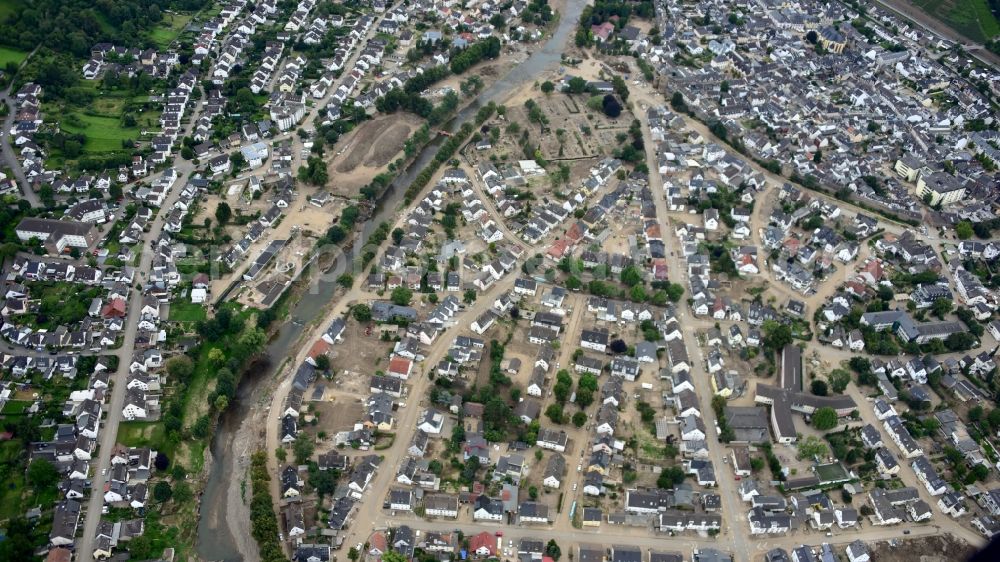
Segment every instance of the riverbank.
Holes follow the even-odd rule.
[[[290,388],[289,377],[283,375],[285,370],[279,366],[266,376],[247,397],[253,405],[242,411],[243,419],[219,425],[213,448],[216,464],[207,486],[203,507],[203,525],[199,526],[199,555],[206,560],[241,561],[245,538],[249,538],[249,499],[244,503],[242,491],[250,454],[245,447],[262,448],[269,453],[269,469],[275,475],[277,468],[272,454],[276,444],[278,410]],[[325,273],[308,284],[309,289],[296,298],[289,298],[289,321],[281,322],[276,337],[267,345],[267,356],[282,359],[295,366],[304,359],[304,343],[318,336],[328,321],[346,311],[349,304],[362,297],[371,298],[361,287],[364,279],[356,279],[354,287],[345,292],[335,282],[349,260],[338,260],[333,271],[314,268]],[[558,67],[564,46],[571,37],[584,2],[567,7],[576,14],[560,14],[557,28],[545,44],[469,101],[447,125],[455,131],[461,123],[470,122],[482,106],[505,99],[523,85],[535,80],[540,73]],[[379,199],[375,215],[363,226],[352,253],[365,246],[367,239],[382,221],[397,223],[400,219],[404,192],[422,170],[432,161],[447,138],[440,136],[430,140],[420,151],[412,163],[390,183]],[[277,481],[272,479],[272,493],[276,493]]]

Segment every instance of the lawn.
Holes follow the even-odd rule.
[[[157,450],[163,450],[166,445],[165,432],[166,432],[164,424],[160,422],[122,421],[119,425],[117,440],[125,446],[136,447],[141,447],[148,446]]]
[[[202,305],[189,302],[175,302],[170,304],[169,313],[169,320],[179,322],[194,322],[201,321],[206,319],[206,310]]]
[[[150,32],[150,39],[162,49],[167,48],[183,31],[193,17],[193,14],[165,14],[162,22]]]
[[[18,415],[23,414],[32,403],[31,401],[14,400],[10,400],[5,405],[1,414],[8,415]]]
[[[978,42],[982,42],[1000,34],[1000,23],[990,10],[986,0],[910,0],[914,5],[948,25],[966,37]]]
[[[24,515],[25,510],[23,506],[24,477],[23,472],[12,472],[0,486],[0,522],[15,517]]]
[[[5,67],[7,64],[12,62],[18,64],[24,61],[28,54],[28,52],[18,50],[8,47],[0,47],[0,67]]]
[[[817,465],[816,468],[816,474],[822,484],[840,482],[849,480],[850,476],[846,469],[839,463],[829,463],[831,464]]]
[[[15,468],[10,470],[6,480],[0,484],[0,521],[23,514],[22,502],[24,471],[24,467],[19,461],[23,453],[23,444],[19,439],[14,439],[0,444],[0,464]]]
[[[140,135],[139,127],[126,128],[122,126],[120,118],[83,114],[74,114],[68,119],[64,119],[60,124],[62,130],[72,133],[80,133],[86,136],[87,140],[83,147],[87,152],[109,152],[122,150],[122,141],[129,139],[138,139]]]

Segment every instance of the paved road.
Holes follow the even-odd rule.
[[[706,438],[710,459],[714,467],[722,501],[723,527],[727,540],[731,540],[736,553],[748,552],[747,538],[748,530],[737,515],[746,510],[739,498],[733,475],[723,461],[728,451],[719,442],[717,432],[712,429],[715,424],[715,414],[711,406],[713,394],[709,384],[710,376],[705,370],[705,362],[690,322],[694,317],[686,300],[682,300],[677,307],[684,340],[692,365],[691,374],[699,400],[701,413],[706,427]],[[643,140],[647,162],[650,166],[649,182],[668,258],[668,271],[676,281],[686,278],[686,270],[678,257],[683,254],[679,242],[672,233],[667,219],[669,215],[663,183],[657,167],[656,144],[653,140],[645,112],[637,111],[642,126]]]
[[[3,91],[0,95],[0,99],[8,108],[8,113],[3,122],[3,130],[0,134],[3,138],[0,142],[2,149],[2,158],[5,165],[10,168],[23,193],[23,197],[34,208],[42,207],[41,201],[30,185],[26,178],[22,167],[11,145],[13,138],[10,134],[16,114],[15,98],[10,97],[9,89]]]
[[[760,560],[765,551],[778,547],[789,550],[802,544],[815,545],[824,541],[841,548],[858,539],[870,544],[884,540],[936,536],[948,531],[935,524],[912,526],[910,535],[903,535],[903,528],[873,527],[850,531],[834,530],[832,538],[818,532],[800,533],[755,539],[751,550],[741,550],[724,537],[714,538],[694,534],[674,535],[652,532],[649,528],[616,526],[604,524],[598,529],[575,529],[554,531],[550,526],[512,526],[495,523],[419,519],[416,515],[391,516],[383,512],[355,540],[345,541],[343,548],[347,549],[359,542],[365,543],[372,532],[405,524],[422,531],[448,532],[460,528],[467,537],[483,532],[502,532],[504,549],[511,540],[515,549],[523,538],[547,540],[554,537],[566,555],[573,544],[597,544],[609,548],[617,544],[637,546],[644,550],[663,551],[681,551],[688,560],[693,548],[714,548],[733,553],[736,561]],[[463,515],[468,515],[468,508],[463,508]]]
[[[97,452],[92,479],[93,485],[87,504],[82,534],[76,549],[78,560],[92,560],[94,541],[101,515],[104,489],[108,479],[107,474],[110,468],[110,453],[116,442],[118,427],[121,421],[130,362],[135,350],[135,342],[143,293],[138,290],[132,290],[124,330],[124,340],[121,348],[111,353],[119,358],[119,366],[112,379],[111,397],[106,406],[107,415],[98,438],[99,448]],[[169,210],[180,196],[182,182],[194,172],[194,165],[177,157],[175,168],[181,176],[169,193],[139,245],[141,254],[138,279],[141,284],[150,270],[154,253],[146,250],[160,235]],[[192,123],[197,120],[193,116]]]

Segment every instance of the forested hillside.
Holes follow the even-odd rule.
[[[163,19],[165,10],[197,10],[209,0],[31,0],[22,2],[11,2],[14,6],[11,13],[0,25],[0,44],[28,51],[39,45],[46,46],[57,52],[68,53],[81,57],[88,56],[90,49],[95,43],[106,41],[128,46],[145,46],[144,33]]]

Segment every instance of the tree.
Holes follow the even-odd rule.
[[[359,304],[352,308],[352,314],[355,319],[359,322],[367,322],[372,319],[372,315],[371,310],[369,306],[364,304]]]
[[[990,426],[992,430],[996,431],[1000,426],[1000,408],[993,408],[987,416],[987,422]]]
[[[309,479],[309,483],[321,498],[324,496],[333,494],[336,488],[339,475],[336,470],[320,470],[310,470]]]
[[[226,359],[226,355],[221,349],[217,348],[212,348],[209,352],[207,357],[210,363],[217,366],[221,366]]]
[[[642,274],[635,266],[629,265],[623,269],[620,275],[621,282],[627,286],[632,287],[642,282]]]
[[[573,425],[578,428],[582,427],[586,424],[587,418],[586,412],[579,411],[573,414],[572,421]],[[577,398],[579,399],[579,390]]]
[[[554,84],[550,81],[546,81],[541,84],[541,90],[544,94],[548,95],[552,93],[555,89]]]
[[[938,298],[932,303],[931,310],[932,314],[940,319],[953,310],[953,300],[946,298]]]
[[[827,446],[822,440],[815,436],[810,435],[799,441],[797,457],[799,460],[810,459],[817,457],[824,457],[828,455],[828,450]]]
[[[675,303],[679,301],[683,295],[684,291],[684,287],[682,285],[675,283],[670,283],[666,290],[670,301]]]
[[[399,306],[407,306],[410,304],[412,297],[412,290],[406,287],[401,286],[393,289],[390,296],[390,300],[395,304]]]
[[[580,77],[572,77],[568,82],[567,86],[569,92],[575,94],[580,94],[587,90],[586,89],[587,85],[586,80]]]
[[[607,117],[616,118],[621,114],[622,108],[620,104],[614,96],[610,94],[604,96],[602,103],[602,110]]]
[[[677,111],[686,111],[687,109],[686,103],[683,94],[678,91],[672,94],[671,101],[670,103],[673,109]]]
[[[675,466],[670,466],[662,469],[662,470],[657,480],[657,487],[663,489],[671,489],[683,482],[686,476],[682,468]]]
[[[398,246],[402,242],[405,232],[402,228],[397,227],[393,230],[391,234],[394,244]]]
[[[821,379],[814,379],[810,386],[811,393],[817,396],[828,396],[828,386],[826,382]]]
[[[34,487],[36,492],[55,485],[59,480],[59,473],[53,464],[47,460],[41,458],[37,458],[31,462],[28,468],[27,475],[28,482]]]
[[[158,481],[154,487],[153,494],[154,499],[160,503],[165,503],[171,499],[173,492],[171,485],[165,481]]]
[[[173,486],[173,494],[172,494],[174,501],[180,504],[185,504],[189,502],[193,499],[193,492],[190,486],[187,482],[182,481],[177,483]]]
[[[275,457],[279,462],[284,463],[287,458],[287,454],[286,450],[282,447],[275,448]]]
[[[476,291],[472,289],[467,289],[463,294],[463,300],[466,304],[470,304],[475,302],[477,295]]]
[[[545,550],[545,554],[550,557],[557,562],[561,556],[561,550],[560,548],[554,539],[550,539],[546,546]]]
[[[768,320],[763,323],[763,343],[766,348],[772,351],[779,351],[792,342],[792,334],[789,326],[778,322],[774,320]]]
[[[966,240],[972,237],[974,233],[973,225],[968,221],[961,221],[956,225],[955,230],[957,237],[962,240]]]
[[[228,223],[232,216],[232,211],[229,205],[224,202],[220,202],[217,207],[215,211],[215,217],[219,224],[224,225]]]
[[[190,357],[182,354],[172,357],[166,361],[165,366],[168,373],[172,380],[176,382],[187,382],[194,370],[194,364]]]
[[[644,302],[648,299],[648,295],[645,289],[642,285],[634,285],[629,292],[629,298],[634,302]]]
[[[329,372],[331,365],[330,357],[324,354],[320,354],[315,359],[316,363],[316,367],[319,371]]]
[[[402,554],[395,551],[387,551],[381,555],[382,562],[407,562],[408,558]]]
[[[314,451],[315,446],[311,438],[304,432],[300,432],[293,443],[293,453],[297,464],[304,464],[309,461]]]
[[[340,225],[334,225],[329,228],[326,234],[326,238],[330,243],[337,244],[346,239],[347,233],[344,228]]]
[[[612,352],[616,354],[621,354],[626,352],[628,348],[627,344],[621,339],[617,339],[610,342],[609,347]]]
[[[563,407],[557,403],[553,403],[546,408],[545,414],[553,423],[560,424],[564,421]]]
[[[154,467],[159,471],[165,471],[169,467],[170,463],[169,457],[161,451],[156,454],[154,461]]]
[[[812,415],[812,424],[817,430],[824,431],[832,429],[838,425],[838,417],[836,411],[830,407],[821,407]]]
[[[843,393],[851,379],[850,373],[842,369],[834,369],[829,376],[830,387],[831,387],[834,393]]]
[[[538,490],[536,486],[530,486],[528,492],[529,492],[529,496],[531,500],[536,500],[538,496]]]

